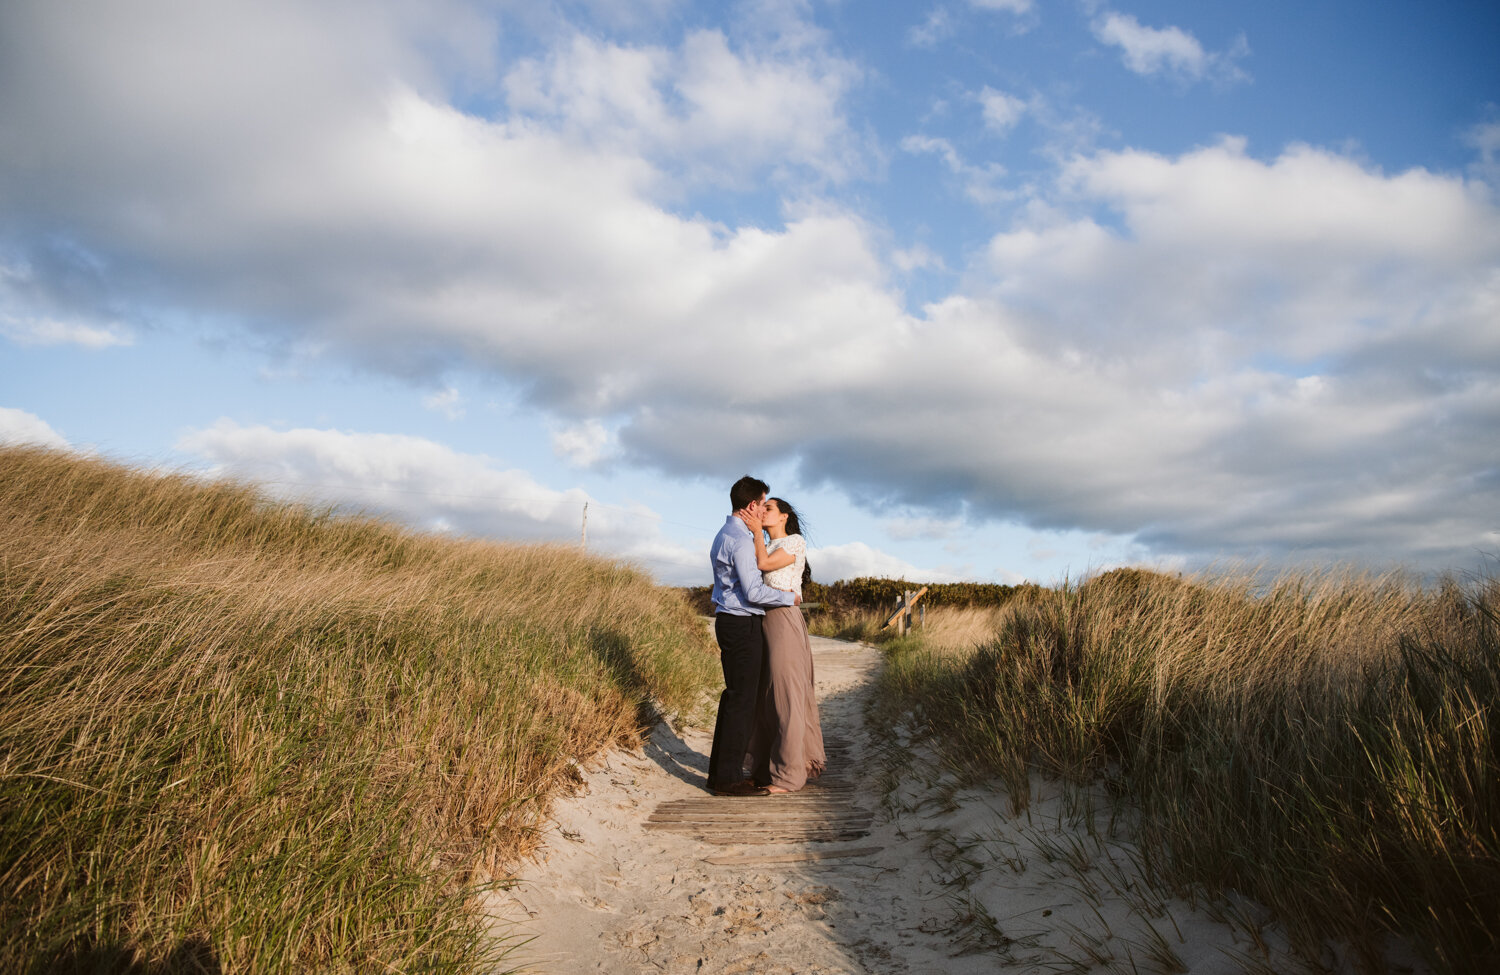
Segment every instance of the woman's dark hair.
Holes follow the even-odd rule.
[[[785,529],[788,535],[794,534],[803,535],[803,530],[800,524],[800,518],[795,508],[782,498],[772,497],[767,500],[775,503],[778,510],[786,514],[787,518]],[[804,567],[802,577],[802,585],[806,586],[812,579],[810,565],[804,559]]]
[[[768,501],[774,502],[779,510],[787,515],[786,530],[787,534],[803,534],[798,513],[787,501],[778,497],[771,497]]]

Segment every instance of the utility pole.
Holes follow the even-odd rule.
[[[587,546],[587,519],[588,503],[586,500],[583,505],[582,514],[581,539],[581,548],[586,550]]]

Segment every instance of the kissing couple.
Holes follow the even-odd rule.
[[[806,558],[806,544],[795,509],[781,498],[767,498],[768,484],[747,475],[731,486],[731,514],[715,538],[710,552],[713,580],[714,626],[724,677],[709,764],[707,788],[720,796],[761,796],[796,792],[823,771],[826,761],[816,701],[811,646],[800,605]]]

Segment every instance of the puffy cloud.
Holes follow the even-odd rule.
[[[507,539],[571,544],[580,542],[586,504],[589,549],[637,561],[659,578],[684,584],[700,584],[708,572],[706,560],[707,538],[698,550],[668,540],[659,532],[660,517],[643,505],[604,505],[580,489],[559,490],[542,484],[525,471],[500,467],[492,458],[462,453],[421,437],[307,428],[284,430],[242,425],[226,419],[182,437],[177,447],[208,462],[207,476],[229,475],[257,482],[280,496],[334,503],[393,516],[420,528]]]
[[[816,581],[823,583],[866,576],[929,582],[954,582],[972,578],[972,573],[955,573],[941,569],[923,568],[861,542],[853,542],[840,545],[810,548],[807,557]]]
[[[763,52],[735,50],[720,30],[698,30],[687,35],[678,51],[657,47],[626,47],[579,35],[544,58],[526,59],[509,71],[504,82],[510,107],[586,143],[639,154],[696,179],[742,181],[762,168],[802,167],[837,181],[860,169],[863,149],[840,112],[840,103],[860,74],[852,63],[807,44],[780,46]]]
[[[552,444],[555,452],[576,466],[585,468],[594,466],[616,455],[617,447],[613,434],[598,420],[591,419],[581,423],[560,426],[552,432]]]
[[[39,417],[33,414],[16,408],[0,407],[0,443],[15,445],[29,445],[49,447],[59,449],[67,449],[71,446],[65,438]]]
[[[986,127],[998,133],[1004,133],[1016,125],[1027,110],[1027,102],[1013,95],[985,86],[977,96],[982,108],[983,117]]]
[[[1139,75],[1167,74],[1189,82],[1211,77],[1224,81],[1241,81],[1247,77],[1236,63],[1250,52],[1242,36],[1228,52],[1215,53],[1206,50],[1194,35],[1178,27],[1153,28],[1142,25],[1134,16],[1105,10],[1092,23],[1093,34],[1100,42],[1121,48],[1125,66]]]

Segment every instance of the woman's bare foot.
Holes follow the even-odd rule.
[[[787,794],[791,793],[792,790],[787,789],[773,784],[767,787],[767,791],[772,795]]]

